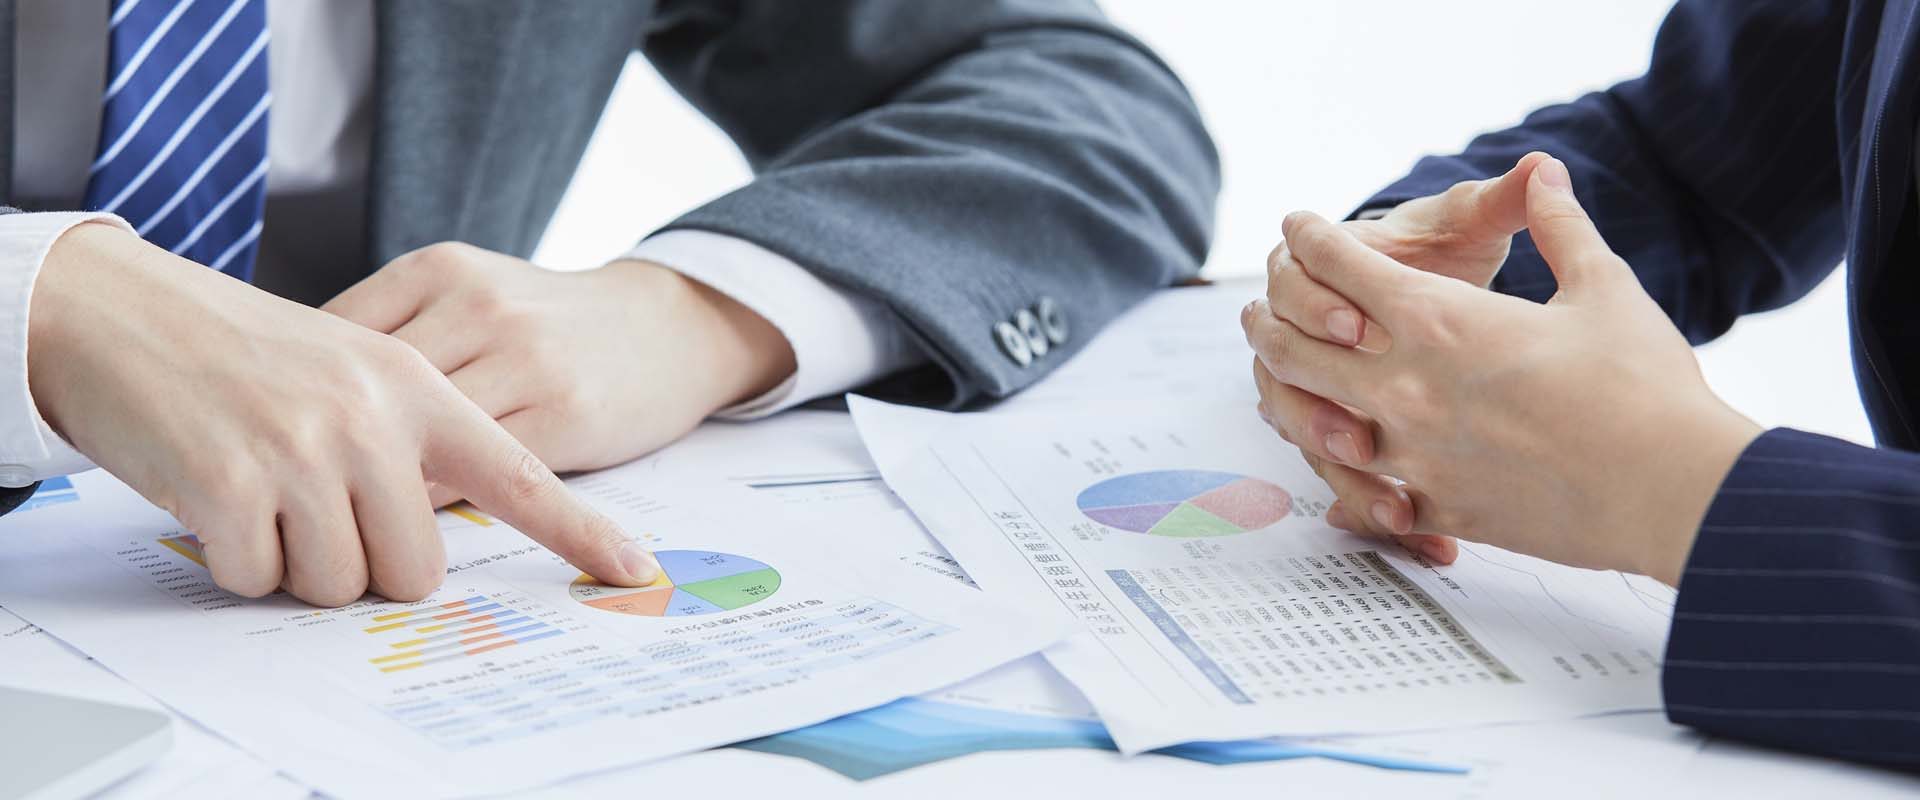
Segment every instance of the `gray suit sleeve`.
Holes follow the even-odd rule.
[[[831,282],[885,302],[927,350],[938,372],[898,376],[878,393],[952,406],[1016,392],[1074,353],[1100,327],[1151,291],[1195,275],[1207,251],[1219,181],[1218,157],[1185,88],[1144,46],[1108,23],[1091,3],[1053,0],[742,2],[665,2],[643,50],[672,85],[733,138],[757,173],[753,182],[687,214],[670,225],[740,237],[782,254]],[[1024,367],[1002,352],[992,329],[1045,298],[1057,301],[1070,329],[1066,342]]]

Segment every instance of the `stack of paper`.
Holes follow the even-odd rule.
[[[284,595],[248,602],[213,587],[195,537],[104,472],[74,477],[82,501],[1,517],[0,604],[45,627],[166,703],[314,787],[339,795],[465,795],[507,791],[805,726],[957,682],[1052,644],[1061,633],[1057,618],[1018,611],[949,580],[933,581],[883,555],[820,546],[830,537],[806,534],[796,520],[716,507],[682,507],[647,491],[644,463],[581,478],[573,487],[657,550],[667,575],[644,590],[618,590],[596,584],[508,527],[474,513],[442,515],[450,566],[445,588],[418,604],[366,601],[337,609],[314,609]]]
[[[721,745],[804,758],[859,780],[974,753],[1010,749],[1114,749],[1165,764],[1232,764],[1314,756],[1405,771],[1325,773],[1308,761],[1287,768],[1337,784],[1470,794],[1555,789],[1587,758],[1559,746],[1602,749],[1669,771],[1696,758],[1699,743],[1649,714],[1574,718],[1658,708],[1657,673],[1674,595],[1648,579],[1562,567],[1472,544],[1450,568],[1323,524],[1331,493],[1252,413],[1251,366],[1234,314],[1257,286],[1169,291],[1126,316],[1054,375],[992,412],[959,416],[853,400],[854,413],[796,412],[753,424],[713,423],[651,458],[572,480],[569,485],[660,553],[666,577],[641,591],[600,587],[502,523],[464,506],[440,515],[451,563],[445,589],[423,603],[366,602],[322,611],[281,596],[246,602],[213,587],[195,537],[106,474],[90,473],[44,487],[30,508],[0,518],[0,603],[34,624],[0,614],[0,683],[172,709],[183,717],[180,751],[124,789],[140,796],[298,793],[310,786],[338,796],[498,794],[588,774],[597,786],[622,782],[611,769]],[[710,780],[668,767],[667,780]],[[697,759],[753,757],[724,749]],[[1538,728],[1486,725],[1549,720]]]

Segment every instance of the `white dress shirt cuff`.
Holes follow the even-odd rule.
[[[55,433],[40,414],[32,398],[28,374],[28,334],[32,291],[45,258],[55,241],[70,228],[89,221],[109,222],[132,233],[132,228],[118,216],[104,213],[70,212],[0,214],[0,487],[21,487],[42,479],[91,469],[94,465]]]
[[[721,292],[762,316],[785,336],[796,356],[796,372],[769,392],[717,413],[716,417],[739,420],[760,418],[820,397],[844,393],[900,369],[923,362],[926,358],[885,304],[831,285],[787,258],[745,240],[706,231],[676,230],[649,236],[624,257],[660,264]]]

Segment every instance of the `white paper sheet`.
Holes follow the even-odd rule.
[[[793,728],[954,683],[1052,644],[1064,629],[1058,617],[1011,609],[950,581],[930,581],[894,561],[805,531],[805,520],[753,514],[750,508],[682,508],[650,493],[643,464],[572,480],[573,488],[660,552],[674,586],[668,599],[577,583],[579,573],[506,526],[474,513],[442,515],[451,565],[445,588],[421,604],[364,602],[333,611],[309,608],[286,596],[246,602],[216,589],[173,521],[102,472],[75,477],[81,501],[0,519],[0,603],[55,633],[166,702],[327,793],[345,796],[441,796],[503,792]]]
[[[1161,403],[1241,403],[1250,410],[1258,398],[1251,379],[1252,355],[1238,321],[1240,308],[1265,293],[1264,280],[1237,280],[1213,285],[1177,288],[1155,293],[1108,325],[1082,350],[1042,380],[996,405],[996,412],[1040,409],[1069,413],[1106,406],[1122,397],[1152,397]]]
[[[866,552],[885,555],[929,574],[974,586],[962,568],[911,514],[883,480],[867,454],[849,415],[839,412],[796,410],[748,424],[708,423],[675,444],[631,466],[653,484],[673,486],[676,494],[701,497],[705,503],[761,505],[764,513],[807,517],[821,533]]]
[[[932,537],[884,482],[867,454],[849,415],[838,412],[796,410],[745,425],[710,422],[666,449],[633,465],[654,483],[673,485],[675,495],[703,496],[702,502],[767,506],[767,512],[804,516],[813,523],[809,529],[861,550],[890,557],[936,580],[975,586],[963,567]],[[1035,654],[948,687],[920,695],[924,699],[1008,712],[1072,719],[1095,719],[1095,712],[1082,694],[1041,657]]]
[[[124,798],[182,798],[241,797],[264,799],[307,797],[308,789],[278,774],[272,767],[169,711],[130,685],[37,627],[0,608],[0,686],[61,695],[158,711],[174,717],[174,745],[159,759],[100,794],[101,800]]]
[[[1125,751],[1136,752],[1183,741],[1414,730],[1469,724],[1538,720],[1659,707],[1657,677],[1672,598],[1616,573],[1572,569],[1478,545],[1467,545],[1458,564],[1441,569],[1393,547],[1333,530],[1320,521],[1332,492],[1247,409],[1178,405],[1109,414],[1073,413],[952,415],[853,399],[854,417],[875,461],[891,485],[986,591],[1031,608],[1062,608],[1082,619],[1083,632],[1045,654],[1093,703]]]

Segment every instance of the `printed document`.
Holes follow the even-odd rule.
[[[1115,412],[948,414],[852,399],[862,437],[886,480],[985,591],[1030,609],[1057,608],[1080,619],[1080,633],[1045,655],[1091,702],[1125,752],[1137,752],[1185,741],[1388,732],[1659,708],[1658,676],[1673,594],[1647,580],[1550,564],[1482,545],[1464,544],[1459,562],[1443,568],[1388,543],[1337,532],[1321,520],[1334,496],[1290,448],[1246,408],[1190,405]]]
[[[161,700],[325,793],[343,796],[436,796],[498,793],[788,730],[955,683],[1053,644],[1066,629],[1060,617],[1007,607],[951,580],[929,580],[896,560],[804,531],[805,520],[699,504],[682,507],[649,492],[644,463],[577,478],[570,486],[656,550],[666,575],[649,588],[621,590],[596,583],[504,524],[465,507],[440,515],[450,557],[446,586],[424,602],[401,604],[371,598],[339,609],[315,609],[282,594],[249,602],[212,585],[197,538],[111,477],[98,471],[74,477],[78,500],[1,518],[0,603],[74,645]]]

